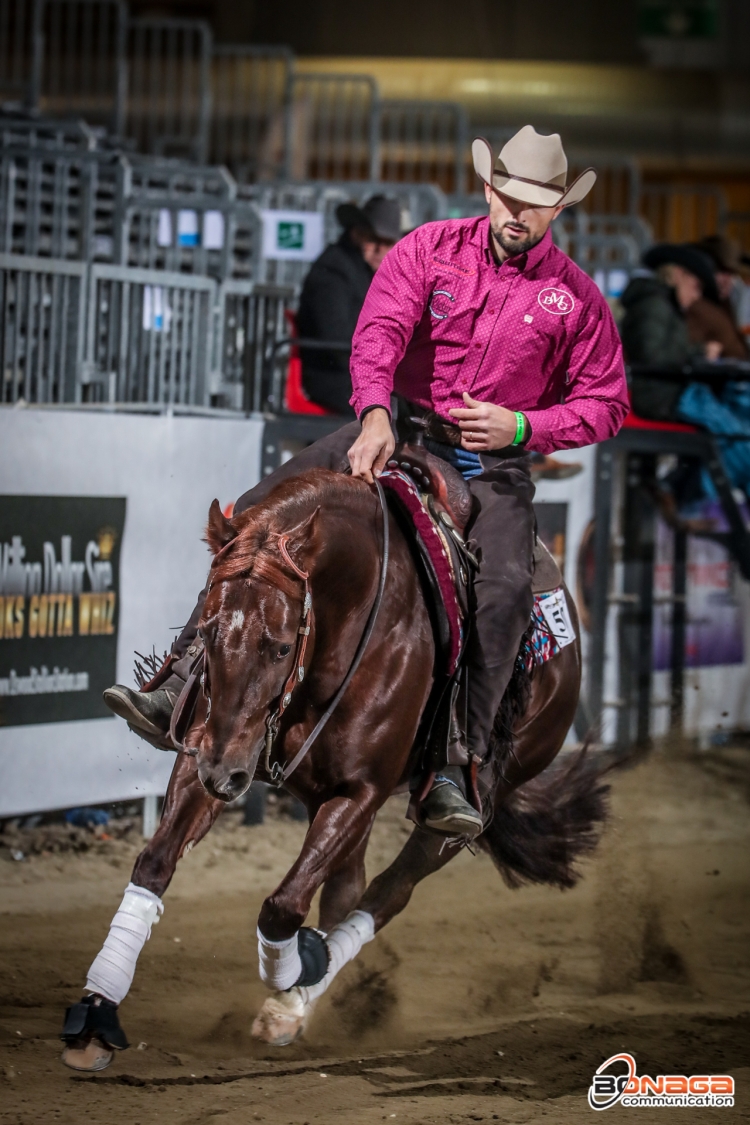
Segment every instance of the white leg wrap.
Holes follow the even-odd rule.
[[[294,985],[302,973],[302,966],[298,950],[298,936],[296,932],[290,939],[278,942],[269,941],[257,928],[259,964],[259,973],[262,981],[272,989],[280,991],[285,991]]]
[[[86,986],[87,990],[100,994],[118,1005],[127,994],[132,983],[138,956],[150,935],[152,924],[157,923],[164,908],[160,898],[146,889],[129,883],[120,906],[112,921],[109,933],[102,948],[89,969]]]
[[[363,946],[374,939],[374,919],[370,914],[363,911],[355,910],[344,921],[333,928],[326,937],[330,955],[329,967],[325,976],[318,984],[299,988],[299,992],[306,1005],[315,1002],[327,989],[343,966],[355,958]]]

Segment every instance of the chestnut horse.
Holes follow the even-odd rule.
[[[200,630],[206,646],[205,693],[184,743],[195,751],[177,755],[158,830],[136,861],[131,883],[160,897],[169,885],[179,858],[206,834],[226,803],[246,791],[253,779],[269,780],[268,760],[283,764],[293,759],[344,680],[367,623],[382,573],[384,518],[375,489],[361,480],[316,468],[279,484],[266,499],[229,521],[213,503],[205,536],[214,556]],[[436,653],[431,620],[411,548],[396,519],[389,517],[390,550],[383,601],[363,658],[332,717],[286,786],[307,808],[310,824],[300,855],[260,910],[259,930],[269,943],[284,943],[301,931],[317,889],[321,888],[319,927],[328,934],[329,969],[320,983],[278,991],[268,998],[252,1028],[257,1038],[280,1045],[290,1042],[302,1029],[314,1003],[337,971],[372,935],[345,921],[352,911],[378,931],[406,906],[417,882],[449,862],[458,851],[443,838],[416,827],[393,864],[367,887],[363,859],[375,815],[390,795],[410,779],[414,740],[432,686]],[[605,789],[582,755],[570,755],[566,766],[552,766],[573,720],[580,686],[580,649],[577,641],[532,672],[527,699],[495,771],[492,819],[479,840],[511,886],[530,881],[570,887],[577,879],[573,861],[594,846],[605,811]],[[295,669],[300,621],[309,621],[304,674],[294,688],[271,750],[264,755],[268,719]],[[309,574],[312,614],[304,616],[305,574]],[[86,1068],[84,1056],[68,1051],[68,1062]],[[568,596],[570,612],[577,629],[576,609]]]

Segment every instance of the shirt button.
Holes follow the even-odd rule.
[[[479,343],[478,343],[474,345],[476,349],[481,350],[482,345]]]
[[[496,311],[494,308],[487,310],[490,315],[494,315]]]

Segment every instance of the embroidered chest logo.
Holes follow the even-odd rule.
[[[542,290],[538,296],[538,302],[541,307],[550,313],[557,315],[565,315],[571,312],[575,306],[574,298],[567,292],[557,288],[550,287]]]
[[[441,320],[446,319],[451,310],[451,305],[456,299],[450,292],[442,290],[436,290],[432,294],[429,306],[429,310],[432,317],[437,320]]]

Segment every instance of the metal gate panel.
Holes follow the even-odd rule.
[[[129,402],[155,404],[210,405],[214,364],[214,324],[218,309],[217,286],[213,279],[168,272],[96,264],[91,270],[86,349],[87,401]]]
[[[293,307],[296,290],[291,287],[248,283],[230,280],[222,284],[220,293],[221,309],[220,363],[225,404],[249,412],[278,411],[282,408],[283,386],[283,372],[279,372],[275,341],[291,335],[285,312]]]
[[[241,45],[223,45],[214,47],[212,73],[211,161],[227,165],[238,179],[247,182],[272,180],[284,175],[287,165],[287,151],[289,140],[289,96],[293,59],[291,51],[284,47]]]
[[[30,97],[33,56],[33,34],[34,6],[31,0],[0,0],[0,100],[15,99],[27,105]]]
[[[6,112],[7,107],[0,109],[0,145],[7,147],[47,148],[56,151],[94,151],[97,147],[97,136],[94,130],[80,119],[61,119],[41,118],[36,113]]]
[[[379,179],[379,93],[376,81],[365,75],[295,74],[291,80],[290,112],[291,116],[288,176],[294,180],[346,180]]]
[[[64,259],[112,260],[116,253],[116,236],[122,225],[122,207],[126,181],[126,162],[115,153],[108,153],[2,148],[0,152],[0,251]]]
[[[468,149],[468,120],[464,109],[459,103],[385,99],[381,105],[380,129],[381,177],[384,181],[400,181],[410,183],[437,183],[444,191],[461,193],[466,190],[466,165]]]
[[[0,361],[1,367],[0,402],[55,403],[80,401],[78,383],[82,366],[86,277],[86,264],[0,253]]]
[[[154,197],[128,205],[125,209],[123,228],[123,265],[196,275],[201,274],[217,278],[255,279],[260,246],[260,219],[256,208],[249,205],[214,200],[199,196],[185,201],[166,196],[161,199]]]
[[[203,164],[206,160],[211,101],[210,80],[212,37],[210,27],[204,21],[144,18],[131,22],[129,36],[130,82],[126,132],[134,137],[139,151],[160,155],[187,157]]]
[[[35,0],[34,59],[31,94],[32,104],[44,112],[80,116],[91,122],[105,126],[118,136],[122,133],[127,92],[126,34],[127,24],[127,8],[123,0]]]

